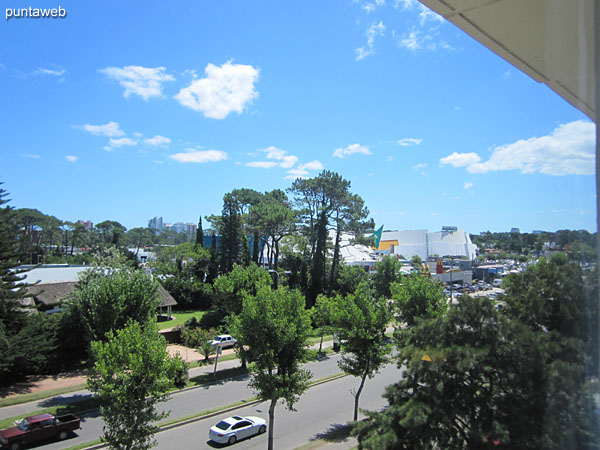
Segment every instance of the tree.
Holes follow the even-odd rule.
[[[429,318],[444,314],[447,309],[447,301],[441,284],[419,274],[412,274],[402,278],[402,283],[392,283],[391,288],[391,297],[393,300],[393,306],[398,318],[401,323],[411,326],[416,322],[417,318]]]
[[[385,342],[385,331],[390,318],[389,310],[385,301],[382,297],[375,298],[371,293],[367,284],[363,283],[358,286],[356,294],[350,294],[343,299],[336,300],[339,307],[335,323],[340,331],[342,355],[339,365],[340,369],[349,374],[360,378],[360,385],[354,395],[355,399],[353,420],[357,421],[358,417],[359,399],[367,377],[372,378],[388,360],[389,349]]]
[[[376,271],[372,276],[372,280],[376,295],[389,299],[391,296],[391,287],[393,283],[400,280],[400,271],[401,265],[395,257],[387,255],[377,262],[375,267]]]
[[[155,314],[161,298],[158,293],[158,283],[142,271],[128,269],[122,266],[119,270],[100,268],[89,271],[77,284],[74,292],[73,305],[79,313],[89,341],[104,340],[108,331],[122,329],[131,319],[143,325],[149,323]]]
[[[340,268],[336,283],[337,291],[340,295],[344,296],[355,292],[358,286],[362,282],[368,282],[369,278],[368,272],[360,266],[355,266],[342,264]]]
[[[106,220],[95,225],[95,227],[98,231],[104,244],[108,246],[112,245],[117,247],[125,233],[126,228],[117,221]]]
[[[328,282],[331,283],[337,272],[341,238],[341,233],[345,231],[351,231],[358,235],[368,226],[365,222],[368,212],[361,198],[349,192],[350,182],[342,178],[339,174],[328,171],[322,171],[317,177],[310,179],[296,179],[289,190],[295,198],[295,204],[299,210],[298,217],[303,224],[301,229],[307,238],[310,251],[311,271],[310,285],[307,294],[307,302],[309,306],[313,305],[318,295],[325,292]],[[335,230],[334,256],[329,278],[326,275],[328,229]]]
[[[200,215],[197,227],[196,234],[195,243],[197,246],[204,247],[204,234],[202,226],[202,218]]]
[[[166,417],[168,412],[158,413],[155,408],[156,403],[167,401],[167,392],[173,385],[173,380],[181,369],[182,360],[168,356],[165,339],[158,334],[155,326],[142,326],[136,322],[130,322],[123,330],[109,331],[105,337],[106,342],[96,340],[92,344],[92,354],[94,358],[94,365],[88,376],[88,388],[95,393],[100,404],[100,410],[104,420],[103,439],[111,449],[128,450],[139,450],[148,449],[155,445],[153,434],[158,431],[157,421]]]
[[[592,340],[597,347],[597,338],[588,334],[586,322],[582,320],[580,330],[572,326],[577,317],[585,316],[585,296],[578,294],[586,289],[580,275],[568,266],[564,255],[529,268],[525,273],[507,278],[506,306],[498,311],[492,301],[486,298],[460,297],[458,304],[449,307],[447,314],[416,320],[413,326],[396,331],[395,338],[399,354],[398,365],[405,368],[403,379],[386,390],[389,405],[382,413],[369,413],[369,420],[356,427],[361,448],[406,449],[454,448],[461,449],[598,449],[599,436],[598,421],[593,411],[597,371],[585,372]],[[594,286],[590,298],[597,303],[597,291]]]
[[[310,319],[305,308],[305,300],[298,291],[291,291],[284,287],[273,290],[268,287],[262,287],[256,295],[245,297],[242,313],[232,321],[232,332],[240,344],[248,346],[249,350],[248,354],[249,360],[253,362],[256,370],[252,375],[250,386],[256,390],[259,398],[264,401],[270,401],[269,412],[268,450],[273,450],[273,435],[276,403],[281,399],[285,401],[288,409],[292,410],[299,396],[307,390],[311,372],[301,368],[301,363],[307,359],[308,351],[308,336],[310,328]]]
[[[258,292],[264,287],[270,287],[272,283],[272,279],[266,270],[253,263],[246,267],[236,264],[228,274],[220,277],[214,282],[214,290],[216,307],[221,313],[223,317],[234,314],[239,314],[242,310],[243,300],[249,296],[256,296]]]
[[[233,265],[239,261],[241,246],[241,219],[236,207],[232,202],[224,201],[221,219],[222,226],[220,231],[221,237],[220,247],[221,265],[221,272],[228,273],[233,269]]]
[[[525,327],[509,320],[494,309],[492,302],[486,298],[476,299],[464,295],[458,305],[451,307],[446,315],[418,321],[416,325],[395,331],[395,338],[399,354],[398,367],[405,367],[404,375],[399,382],[388,387],[385,395],[390,405],[380,413],[368,413],[369,420],[357,426],[355,431],[359,439],[359,448],[398,449],[429,449],[433,448],[478,449],[493,448],[492,441],[498,441],[504,449],[544,448],[536,438],[541,423],[533,417],[539,417],[539,410],[543,410],[541,399],[535,395],[536,386],[542,381],[543,373],[539,342]]]
[[[28,284],[22,283],[23,277],[23,271],[13,270],[18,265],[23,254],[18,251],[17,234],[14,211],[8,204],[7,193],[4,189],[0,188],[0,363],[0,385],[31,373],[39,373],[48,368],[48,356],[55,348],[54,337],[47,328],[43,316],[36,313],[29,314],[21,308],[20,300],[31,296],[27,292]]]
[[[338,306],[336,299],[323,295],[318,296],[314,307],[310,309],[310,314],[314,327],[319,329],[320,338],[319,353],[321,353],[323,340],[324,335],[335,329],[334,323]]]
[[[264,244],[269,247],[268,255],[269,267],[278,270],[279,252],[280,254],[279,244],[282,238],[290,234],[294,227],[295,214],[292,210],[286,195],[282,190],[274,190],[264,194],[257,203],[251,206],[248,220],[251,227],[258,232],[260,236],[264,236]]]

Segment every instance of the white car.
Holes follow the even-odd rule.
[[[209,435],[209,439],[217,443],[224,444],[233,444],[239,440],[247,438],[251,436],[265,433],[267,429],[267,423],[263,418],[251,416],[246,417],[232,416],[221,421],[214,426],[210,428]]]
[[[232,347],[236,344],[237,340],[230,335],[226,334],[225,335],[221,335],[214,337],[216,338],[210,342],[214,346],[220,346],[221,348]]]

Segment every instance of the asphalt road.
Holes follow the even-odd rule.
[[[274,439],[274,447],[278,449],[293,449],[320,438],[334,437],[337,430],[353,418],[354,399],[351,393],[358,388],[360,379],[348,376],[310,388],[300,399],[295,406],[296,412],[288,411],[282,403],[278,404],[275,412]],[[225,447],[208,441],[208,429],[223,418],[233,415],[253,415],[268,419],[268,403],[261,403],[257,405],[240,409],[232,413],[225,414],[159,433],[156,437],[158,442],[157,449],[166,450],[217,448]],[[390,364],[372,379],[367,381],[360,399],[360,409],[379,410],[387,404],[382,395],[386,386],[400,380],[401,372],[394,364]],[[267,433],[236,443],[232,448],[236,450],[249,449],[264,449],[267,444]]]
[[[289,419],[285,419],[289,413],[282,405],[277,407],[275,428],[278,438],[285,442],[289,440],[300,443],[292,447],[277,445],[277,448],[293,448],[303,444],[318,433],[326,431],[330,424],[344,423],[352,418],[353,401],[349,390],[358,387],[358,380],[348,376],[310,389],[296,406],[300,414],[296,413]],[[171,410],[170,419],[186,417],[204,411],[221,407],[254,396],[254,392],[248,387],[249,375],[240,379],[224,381],[211,385],[175,393],[168,402],[161,404],[159,409]],[[207,445],[208,428],[219,419],[217,417],[157,434],[160,448],[184,449]],[[61,442],[53,442],[36,448],[47,450],[59,450],[98,439],[102,432],[102,420],[97,411],[82,416],[82,429],[73,437]],[[399,370],[391,364],[383,373],[368,381],[362,395],[365,403],[360,406],[374,410],[385,403],[380,397],[385,386],[399,379]],[[306,367],[313,373],[313,379],[317,379],[340,372],[337,363],[339,355],[335,354],[317,362],[308,363]],[[264,403],[252,408],[245,408],[229,414],[251,414],[269,417]],[[59,403],[65,399],[55,398],[42,402],[42,406]],[[238,449],[264,438],[260,437],[238,444]],[[177,444],[182,439],[191,439],[195,441],[193,446]],[[277,428],[281,422],[281,431]]]

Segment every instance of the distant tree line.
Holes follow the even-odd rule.
[[[595,249],[597,233],[591,233],[586,230],[559,230],[555,232],[528,233],[512,232],[493,232],[487,231],[478,235],[474,234],[470,236],[473,243],[479,246],[480,254],[490,255],[489,250],[500,251],[505,255],[523,256],[528,255],[538,256],[546,250],[559,250],[567,253],[570,259],[586,262],[595,261],[596,257]],[[551,246],[547,249],[546,245]]]

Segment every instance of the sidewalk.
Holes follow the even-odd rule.
[[[37,393],[65,388],[74,387],[87,384],[87,377],[84,370],[79,371],[63,373],[51,376],[34,376],[28,377],[26,381],[20,382],[0,388],[0,398],[7,399],[26,394]],[[178,345],[173,344],[167,346],[167,350],[171,356],[178,354],[188,363],[203,360],[204,358],[200,353],[193,349]],[[190,377],[200,375],[203,373],[211,373],[214,366],[214,356],[210,358],[212,364],[190,369]],[[231,367],[231,365],[225,365],[226,362],[218,362],[218,370],[227,367]],[[232,349],[223,350],[223,355],[235,353]],[[233,367],[239,366],[239,361],[235,359]]]
[[[63,373],[52,376],[34,376],[30,377],[25,381],[1,388],[0,389],[0,398],[6,399],[26,394],[39,393],[54,390],[85,385],[87,380],[84,370],[72,373]],[[167,350],[171,356],[178,354],[188,363],[204,360],[204,356],[194,349],[175,344],[171,344],[167,346]],[[209,360],[209,364],[190,369],[189,374],[190,378],[208,373],[213,373],[214,367],[214,355]],[[240,364],[238,359],[226,361],[219,361],[217,364],[217,370],[237,367]],[[333,346],[332,341],[323,341],[323,349]],[[223,356],[235,353],[233,349],[224,349],[222,355]],[[311,349],[318,349],[319,343],[311,345]]]

